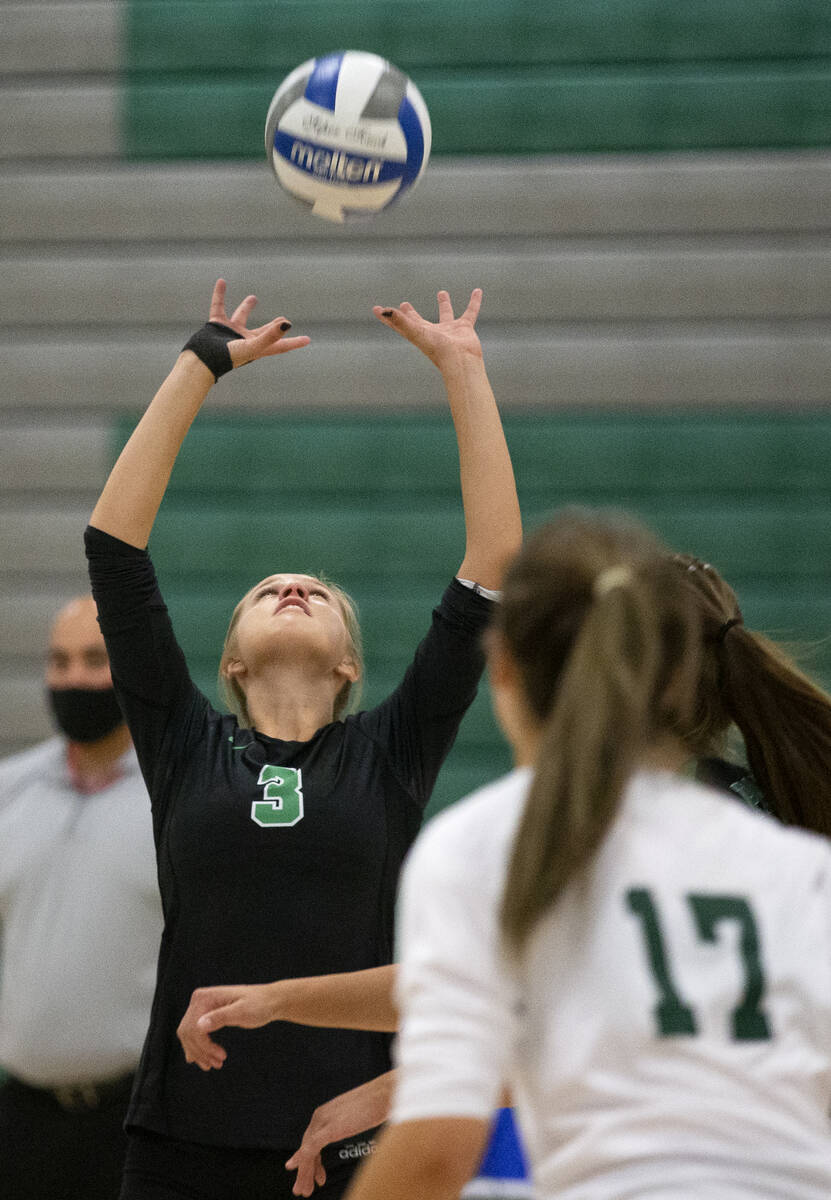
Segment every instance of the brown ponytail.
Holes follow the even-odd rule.
[[[831,836],[831,700],[771,639],[745,628],[735,594],[712,566],[690,556],[676,556],[675,561],[697,593],[704,621],[705,651],[699,690],[698,725],[692,748],[698,753],[712,753],[732,722],[743,736],[749,767],[764,796],[766,807],[782,821]]]
[[[595,855],[617,812],[622,790],[648,744],[668,733],[684,739],[694,722],[702,623],[693,592],[665,552],[644,529],[618,516],[603,518],[572,511],[546,526],[532,537],[508,573],[497,626],[519,670],[526,699],[543,726],[534,779],[515,841],[502,902],[501,927],[509,948],[520,951],[539,918]]]

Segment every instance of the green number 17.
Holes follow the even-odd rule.
[[[740,930],[739,947],[745,978],[744,992],[731,1015],[731,1036],[736,1041],[767,1040],[771,1038],[770,1023],[762,1006],[765,984],[757,925],[749,902],[741,897],[725,895],[689,894],[685,898],[691,911],[698,940],[715,944],[718,939],[718,927],[725,921],[735,922]],[[675,984],[667,953],[659,913],[650,891],[644,888],[632,888],[626,894],[628,908],[640,921],[650,970],[660,996],[654,1010],[659,1036],[694,1035],[699,1031],[693,1008],[684,1001]]]

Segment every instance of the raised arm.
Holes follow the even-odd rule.
[[[445,384],[459,448],[460,476],[466,528],[465,554],[457,575],[491,589],[500,589],[505,568],[520,547],[522,535],[521,520],[512,466],[496,402],[485,368],[481,345],[475,329],[482,298],[481,289],[475,289],[463,314],[455,318],[448,292],[438,291],[439,322],[431,324],[407,302],[394,309],[375,306],[374,314],[424,353],[440,371]]]
[[[208,323],[188,342],[119,456],[92,514],[89,524],[141,550],[146,546],[177,455],[192,422],[219,375],[256,359],[286,352],[309,344],[309,337],[284,337],[291,324],[281,316],[252,331],[245,328],[257,298],[249,294],[228,319],[225,313],[225,280],[219,279],[214,287]]]

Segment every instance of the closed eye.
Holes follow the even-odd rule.
[[[272,585],[265,585],[255,593],[254,598],[255,603],[264,597],[279,595],[283,590],[281,586],[270,584]],[[331,594],[326,589],[318,587],[309,589],[307,594],[311,597],[319,597],[327,603],[331,601]]]

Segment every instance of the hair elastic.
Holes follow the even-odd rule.
[[[613,589],[623,587],[631,583],[634,578],[632,568],[627,565],[618,565],[602,569],[595,578],[592,587],[594,597],[599,598],[605,595]]]
[[[735,626],[743,623],[743,619],[741,616],[737,616],[725,622],[719,629],[716,636],[716,643],[722,643],[730,629]]]

